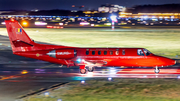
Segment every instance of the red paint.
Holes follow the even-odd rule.
[[[37,59],[54,63],[63,64],[63,65],[72,66],[76,65],[81,67],[80,65],[92,67],[99,66],[97,67],[106,66],[124,66],[153,67],[158,66],[158,67],[174,65],[176,61],[165,57],[155,55],[151,53],[147,54],[144,53],[148,51],[143,48],[84,48],[55,45],[39,44],[32,41],[21,26],[17,21],[6,20],[6,25],[9,36],[10,41],[13,53],[22,56]],[[17,33],[15,30],[19,28],[23,29],[21,33]],[[144,54],[144,56],[142,55],[137,55],[140,54]],[[82,61],[77,61],[79,59]]]

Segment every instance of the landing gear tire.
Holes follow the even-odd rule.
[[[158,67],[157,67],[156,66],[154,71],[157,75],[160,71]]]
[[[86,69],[80,69],[80,73],[82,74],[86,74]]]
[[[86,67],[88,71],[89,72],[93,72],[94,71],[94,67]]]

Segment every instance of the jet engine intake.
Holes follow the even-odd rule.
[[[60,50],[53,50],[46,54],[49,55],[51,57],[59,59],[70,59],[76,57],[77,52],[75,51],[77,50],[71,49],[64,49]]]

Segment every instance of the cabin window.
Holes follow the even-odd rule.
[[[86,55],[89,55],[89,51],[86,51]]]
[[[146,49],[143,49],[143,50],[146,55],[147,56],[151,54],[151,52]]]
[[[138,49],[137,52],[138,55],[143,56],[144,56],[144,54],[142,50],[140,49]]]
[[[117,55],[119,55],[119,51],[117,49],[115,53]]]
[[[101,55],[101,51],[98,51],[98,55]]]
[[[113,55],[113,51],[110,51],[110,55]]]
[[[125,55],[125,50],[122,50],[122,55]]]
[[[95,51],[92,51],[92,55],[95,55]]]
[[[104,51],[104,55],[107,55],[107,51]]]

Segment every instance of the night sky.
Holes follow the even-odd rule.
[[[116,4],[128,7],[131,7],[135,5],[150,4],[171,4],[173,3],[178,4],[176,3],[180,4],[180,0],[0,0],[0,10],[31,10],[36,8],[42,10],[56,9],[60,9],[71,10],[76,8],[72,8],[72,5],[76,5],[79,6],[84,5],[86,9],[97,9],[101,4],[105,4],[107,3],[112,4]]]

